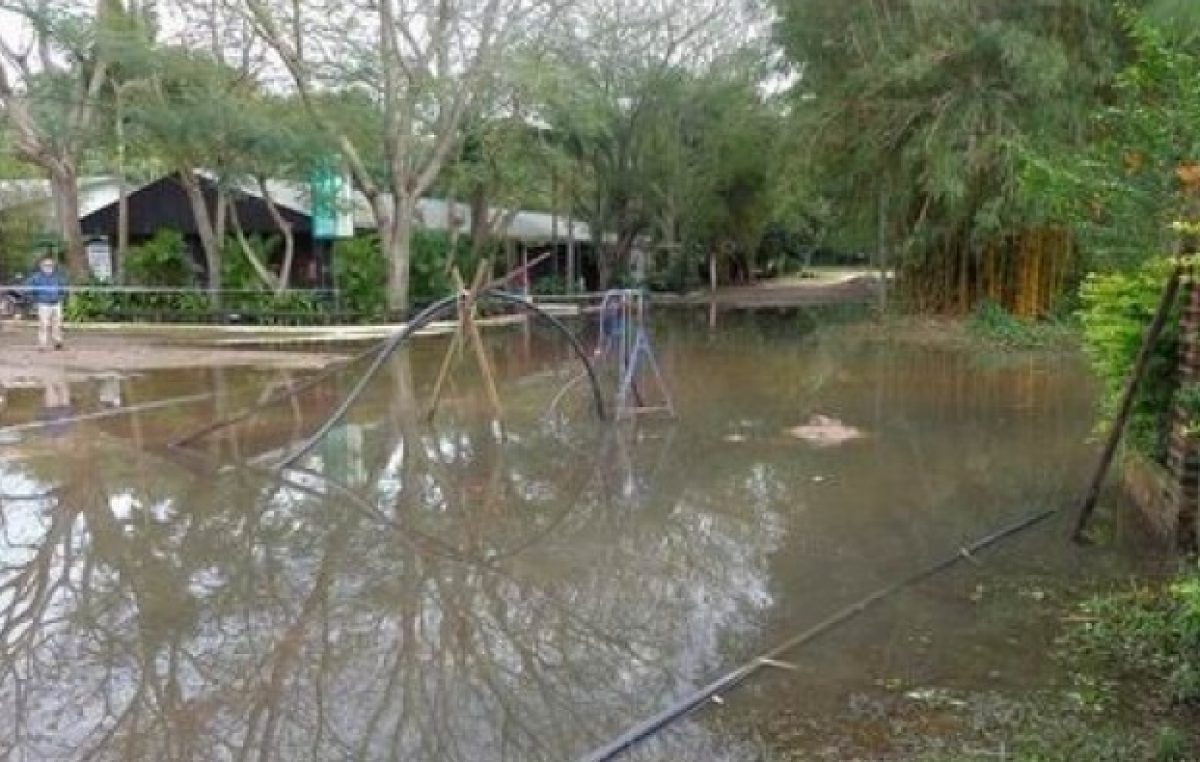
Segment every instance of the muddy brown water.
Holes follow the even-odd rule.
[[[536,327],[498,332],[488,337],[500,379],[505,425],[493,424],[467,353],[432,424],[423,415],[445,340],[424,339],[389,362],[339,426],[283,476],[268,468],[312,432],[356,381],[353,367],[177,451],[167,443],[310,378],[305,372],[220,369],[148,373],[56,389],[10,389],[0,422],[0,756],[21,760],[230,759],[565,760],[577,758],[700,685],[830,613],[1035,510],[1068,505],[1091,461],[1092,386],[1077,356],[999,357],[848,340],[810,315],[728,315],[711,331],[704,316],[680,312],[656,325],[655,345],[679,415],[617,426],[595,420],[582,382],[569,387],[553,411],[547,405],[580,368],[561,339]],[[865,653],[890,648],[892,629],[862,626],[798,656],[804,691],[776,673],[744,691],[748,700],[828,707],[847,685],[872,679]],[[629,755],[633,759],[754,759],[755,747],[703,714],[682,721]],[[788,434],[818,414],[862,430],[861,439],[821,448]],[[959,621],[962,607],[930,595],[906,610],[914,617]],[[944,653],[915,655],[952,674],[965,670],[950,641]],[[125,414],[121,408],[177,396],[193,400]],[[71,422],[63,411],[106,415]]]

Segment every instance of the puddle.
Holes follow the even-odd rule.
[[[609,427],[590,416],[585,383],[567,392],[552,418],[546,406],[580,371],[567,345],[548,331],[518,328],[490,333],[506,423],[493,427],[468,355],[431,425],[427,400],[446,341],[429,338],[391,360],[338,425],[281,478],[261,467],[297,450],[356,382],[355,372],[338,373],[238,424],[199,436],[183,454],[165,444],[312,377],[307,372],[234,369],[139,374],[118,382],[121,407],[171,396],[208,395],[193,402],[72,423],[63,431],[17,431],[0,455],[0,644],[0,714],[17,720],[0,731],[0,748],[36,760],[261,756],[280,759],[563,760],[579,757],[687,692],[846,605],[1035,510],[1069,505],[1090,462],[1091,386],[1077,357],[1041,357],[989,367],[960,352],[842,341],[837,330],[809,331],[792,316],[735,316],[710,333],[705,316],[679,312],[662,323],[655,344],[680,417]],[[872,678],[863,649],[887,649],[893,630],[868,628],[797,657],[810,687],[803,702],[765,682],[746,693],[806,706],[838,701],[847,684]],[[747,759],[754,749],[703,715],[674,726],[632,759]],[[818,415],[868,432],[850,446],[813,448],[786,430]],[[36,421],[44,414],[44,390],[10,390],[2,425]],[[113,383],[70,384],[71,403],[79,412],[112,410]],[[931,595],[910,612],[915,618],[963,617],[962,602]],[[952,649],[926,657],[954,670]]]

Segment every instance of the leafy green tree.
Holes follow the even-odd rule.
[[[388,263],[389,307],[398,313],[408,309],[412,239],[420,201],[456,151],[467,115],[473,112],[482,94],[488,91],[506,49],[539,31],[547,18],[556,16],[564,5],[548,0],[449,0],[439,3],[412,4],[383,0],[363,5],[304,0],[283,4],[260,0],[240,0],[255,29],[287,73],[310,118],[338,150],[375,217],[381,251]],[[375,107],[368,124],[374,129],[365,147],[339,118],[330,114],[321,92],[361,90]],[[366,147],[380,145],[384,172],[373,172]]]
[[[1123,14],[1133,59],[1115,80],[1111,102],[1098,107],[1088,130],[1090,140],[1079,151],[1030,156],[1025,169],[1025,181],[1043,213],[1070,221],[1092,256],[1091,267],[1101,270],[1134,268],[1147,257],[1170,253],[1176,238],[1171,225],[1179,219],[1196,219],[1195,197],[1200,188],[1200,50],[1195,39],[1179,35],[1180,24],[1160,25],[1167,7],[1155,6],[1152,12]]]
[[[778,38],[801,75],[793,94],[794,131],[808,137],[801,165],[839,212],[844,241],[861,248],[874,247],[875,231],[898,257],[902,286],[906,277],[916,302],[935,308],[967,309],[981,295],[975,284],[988,243],[1010,239],[1036,223],[1022,181],[1023,158],[1032,147],[1061,151],[1080,144],[1092,111],[1103,98],[1122,62],[1122,38],[1114,5],[1106,0],[1048,0],[1036,3],[982,3],[971,0],[866,0],[852,3],[829,0],[779,0]]]
[[[123,44],[131,29],[131,16],[118,0],[101,0],[88,4],[54,0],[6,4],[5,34],[0,36],[0,112],[16,158],[36,168],[49,179],[59,233],[66,247],[67,263],[74,277],[85,277],[87,265],[79,217],[80,206],[78,184],[80,165],[94,130],[97,107],[113,52]]]
[[[574,24],[555,35],[547,53],[537,57],[540,92],[545,115],[574,165],[574,204],[597,236],[598,262],[602,286],[628,266],[635,246],[660,245],[672,253],[686,247],[683,230],[696,231],[697,225],[685,225],[685,217],[700,205],[728,213],[730,204],[742,206],[725,221],[750,222],[746,197],[728,176],[721,181],[713,164],[736,162],[735,156],[713,152],[730,147],[700,136],[710,129],[745,129],[745,145],[761,139],[755,120],[739,122],[735,115],[747,116],[737,96],[722,104],[734,92],[749,93],[762,71],[741,59],[757,60],[756,41],[737,35],[739,6],[727,3],[669,3],[664,6],[628,0],[610,0],[595,7],[590,23]],[[725,192],[724,206],[715,201],[719,192]],[[723,71],[727,82],[719,86]]]

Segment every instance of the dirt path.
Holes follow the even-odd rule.
[[[6,324],[0,327],[0,386],[15,386],[36,384],[49,380],[76,380],[153,370],[222,366],[250,366],[296,370],[320,368],[339,359],[340,355],[328,353],[273,351],[192,346],[167,343],[163,339],[134,333],[118,336],[68,332],[66,347],[60,351],[39,351],[34,333],[25,326]]]
[[[693,293],[670,301],[686,304],[711,304],[715,302],[718,306],[751,308],[760,307],[785,307],[847,302],[866,302],[877,298],[879,280],[877,276],[863,273],[847,273],[838,277],[806,279],[788,277],[762,282],[747,286],[731,286],[718,289],[715,295],[706,291]]]

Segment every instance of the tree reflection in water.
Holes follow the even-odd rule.
[[[779,530],[770,510],[783,489],[761,474],[762,503],[731,510],[722,497],[745,489],[734,479],[697,491],[653,479],[654,458],[669,457],[669,432],[602,432],[591,424],[566,431],[531,422],[498,435],[486,422],[449,416],[435,430],[418,424],[404,400],[355,412],[339,437],[281,478],[251,469],[200,468],[189,458],[151,458],[122,439],[79,435],[63,446],[25,445],[2,465],[0,484],[54,490],[46,500],[4,502],[0,554],[0,713],[13,719],[0,748],[14,759],[401,759],[405,760],[566,759],[677,694],[720,664],[721,641],[767,603],[766,560]],[[406,369],[394,368],[390,399],[412,395]],[[259,448],[223,431],[222,443],[240,456]]]
[[[969,355],[892,347],[819,332],[800,342],[790,318],[773,335],[756,322],[715,333],[681,318],[660,357],[683,415],[678,422],[609,429],[582,415],[541,419],[547,400],[577,370],[548,343],[507,344],[497,358],[509,420],[503,432],[491,425],[468,378],[449,389],[435,427],[422,420],[429,382],[412,369],[436,368],[441,346],[399,354],[354,407],[337,433],[282,476],[267,468],[311,433],[355,378],[337,374],[272,408],[196,441],[189,454],[163,455],[161,443],[259,400],[263,384],[214,377],[214,404],[183,422],[164,413],[92,423],[59,438],[33,437],[5,448],[0,464],[0,719],[0,759],[564,760],[592,748],[734,663],[1020,515],[1067,501],[1091,460],[1085,441],[1092,409],[1082,368],[1071,358],[985,365]],[[837,449],[812,448],[785,434],[817,413],[863,428],[868,437]],[[723,742],[694,727],[638,754],[661,759],[715,759]],[[862,674],[862,643],[829,648],[806,690],[817,691],[828,674]],[[275,387],[297,388],[284,374]]]

